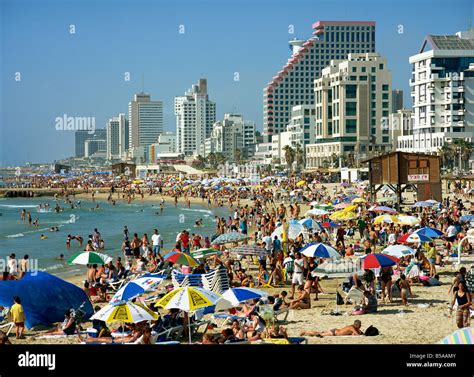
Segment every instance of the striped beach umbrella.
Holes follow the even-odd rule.
[[[127,323],[138,323],[143,321],[147,321],[156,320],[158,317],[158,315],[149,309],[141,305],[129,302],[119,305],[112,305],[108,304],[101,309],[90,318],[92,320],[98,320],[106,322],[108,324],[116,322]]]
[[[232,307],[238,306],[241,303],[249,300],[262,298],[268,296],[268,293],[264,292],[264,291],[253,288],[241,287],[237,287],[235,288],[231,288],[227,290],[222,294],[222,298],[228,301],[232,304]]]
[[[241,255],[248,255],[263,256],[269,254],[269,252],[264,248],[260,246],[254,245],[242,245],[236,247],[229,250],[229,252]]]
[[[114,259],[107,255],[101,253],[93,252],[79,252],[70,257],[67,262],[69,264],[86,265],[95,264],[100,265],[108,263]]]
[[[164,256],[164,259],[173,263],[178,264],[184,265],[192,267],[200,265],[199,264],[199,262],[190,255],[189,255],[185,253],[172,251]]]
[[[389,207],[383,206],[375,206],[371,208],[370,207],[369,211],[376,212],[383,212],[391,214],[395,214],[398,212],[394,209]]]
[[[333,258],[338,259],[342,257],[333,247],[320,243],[312,244],[308,245],[299,251],[305,256],[315,258]]]
[[[323,263],[313,270],[311,274],[315,277],[341,278],[345,278],[351,276],[356,273],[359,274],[363,274],[364,270],[362,269],[360,264],[352,260],[344,259],[335,260],[328,262]]]
[[[238,232],[233,231],[235,232],[230,232],[222,234],[215,239],[215,240],[211,243],[216,245],[230,243],[239,242],[247,240],[251,238],[246,235]]]
[[[464,344],[462,345],[469,344],[474,344],[474,327],[466,327],[455,331],[451,334],[447,336],[440,341],[441,344],[457,344],[459,345]]]
[[[202,249],[193,250],[191,251],[191,255],[196,259],[203,259],[214,255],[218,255],[222,254],[222,252],[218,250],[210,248],[200,248]]]
[[[398,219],[396,216],[392,215],[380,215],[375,218],[373,222],[374,224],[389,223],[398,223]]]
[[[110,304],[114,305],[121,304],[134,298],[146,292],[151,290],[158,285],[164,280],[166,279],[166,275],[152,274],[146,274],[142,276],[129,282],[121,288],[115,294],[109,302]]]
[[[398,243],[417,243],[432,242],[433,240],[429,237],[425,236],[421,234],[413,233],[409,234],[406,234],[402,236],[400,236],[397,240]]]
[[[379,268],[391,266],[395,265],[399,263],[399,259],[395,257],[389,255],[383,254],[369,254],[363,259],[362,263],[362,267],[365,269]]]

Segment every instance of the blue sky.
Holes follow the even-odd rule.
[[[309,38],[312,32],[311,25],[318,20],[376,20],[376,49],[387,58],[393,77],[393,87],[405,90],[405,103],[410,105],[408,81],[411,69],[407,58],[418,51],[426,34],[451,34],[469,27],[469,15],[473,15],[471,0],[404,0],[392,1],[370,0],[284,0],[238,0],[234,1],[200,0],[160,1],[142,0],[14,0],[0,0],[1,24],[0,139],[0,166],[22,164],[27,161],[46,162],[72,155],[74,150],[73,132],[55,131],[55,118],[64,116],[94,116],[98,127],[103,127],[109,118],[121,112],[128,113],[128,103],[135,93],[142,90],[142,75],[145,90],[164,103],[165,130],[174,131],[173,98],[180,95],[201,77],[207,77],[210,98],[216,102],[218,120],[225,112],[238,111],[262,128],[262,96],[264,86],[286,62],[290,54],[287,41],[294,37]],[[288,25],[294,25],[295,35],[288,34]],[[130,72],[131,81],[124,81],[124,72]],[[21,72],[21,81],[15,81],[15,72]],[[184,24],[185,34],[179,34],[179,26]],[[239,73],[240,81],[234,81],[234,71]],[[70,24],[75,26],[75,34],[70,34]],[[398,33],[399,25],[403,25],[403,34]]]

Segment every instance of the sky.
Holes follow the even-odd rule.
[[[472,0],[399,0],[395,1],[369,0],[219,0],[114,0],[0,0],[0,166],[14,166],[30,162],[49,162],[74,155],[74,132],[56,130],[55,119],[64,115],[76,117],[95,117],[97,128],[104,127],[108,119],[120,113],[128,114],[128,103],[135,93],[145,90],[155,100],[164,101],[164,129],[175,132],[174,97],[181,95],[201,78],[207,78],[210,99],[216,102],[218,120],[227,112],[240,112],[246,119],[255,121],[258,129],[262,129],[264,87],[286,62],[291,53],[287,41],[295,37],[305,39],[312,37],[312,24],[319,20],[376,21],[376,51],[387,58],[392,75],[392,87],[404,90],[405,107],[411,107],[408,81],[412,72],[407,58],[419,51],[426,34],[451,34],[468,28],[473,15]]]

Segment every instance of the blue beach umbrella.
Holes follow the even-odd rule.
[[[118,291],[116,293],[110,301],[109,303],[113,305],[122,304],[127,301],[131,300],[136,297],[146,292],[152,290],[156,286],[162,282],[166,277],[166,276],[158,274],[146,274],[138,278],[129,282]]]
[[[420,202],[416,202],[413,206],[414,207],[432,207],[433,205],[433,204],[426,201],[418,201]]]
[[[443,236],[443,232],[435,228],[428,227],[424,227],[416,231],[415,232],[415,233],[420,235],[420,234],[431,238],[435,238]]]
[[[311,244],[302,249],[300,252],[304,255],[308,257],[331,258],[337,258],[335,259],[341,258],[341,255],[333,248],[331,246],[320,243],[316,244]]]
[[[223,298],[228,301],[234,306],[238,306],[240,302],[241,303],[249,300],[256,299],[269,295],[265,292],[254,288],[236,287],[238,288],[231,288],[225,291],[222,295]]]
[[[466,216],[462,216],[460,219],[461,222],[465,222],[465,223],[474,221],[474,215],[464,215]]]

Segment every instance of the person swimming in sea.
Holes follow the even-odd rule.
[[[196,221],[195,223],[196,227],[197,225],[198,227],[203,225],[203,221],[204,220],[200,219]]]
[[[48,237],[43,234],[41,234],[40,237],[41,240],[44,240],[48,238]]]

